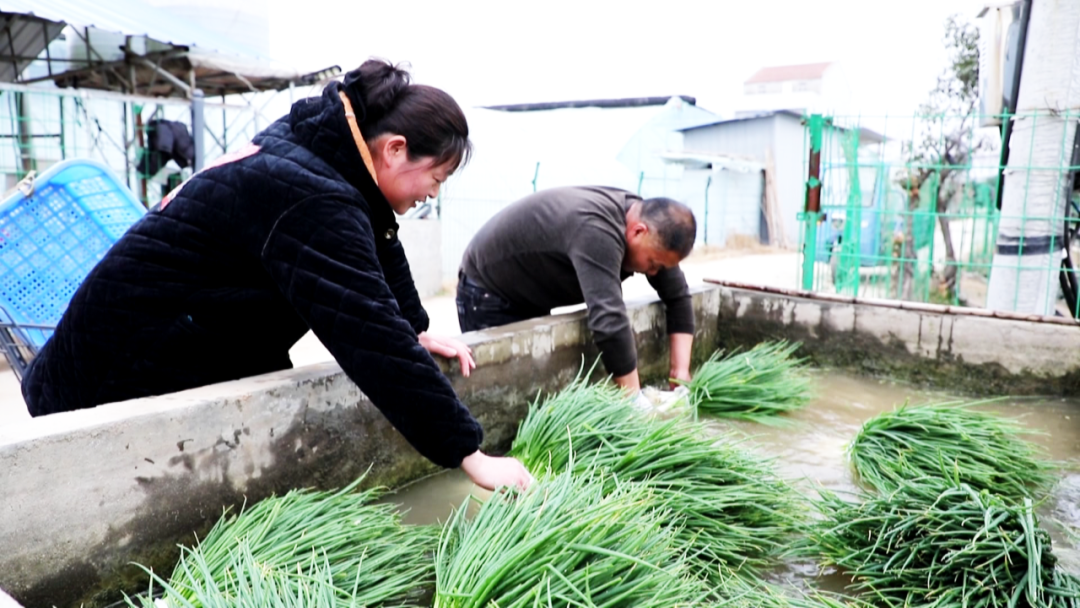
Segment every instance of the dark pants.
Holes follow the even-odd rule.
[[[506,300],[500,296],[487,290],[466,277],[463,273],[459,273],[456,301],[461,333],[509,324],[543,315],[517,310]]]

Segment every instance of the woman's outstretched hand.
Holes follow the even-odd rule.
[[[501,486],[511,486],[524,490],[535,481],[533,477],[518,459],[507,457],[497,457],[486,455],[479,450],[463,459],[461,468],[475,484],[487,490],[492,491]]]
[[[432,335],[426,332],[422,332],[418,336],[420,344],[431,353],[448,358],[456,358],[460,361],[461,372],[464,377],[469,377],[472,369],[475,369],[476,365],[470,348],[461,341],[451,338]]]

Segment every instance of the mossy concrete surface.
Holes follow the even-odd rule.
[[[347,484],[367,472],[366,484],[394,487],[435,472],[332,362],[150,398],[40,418],[0,428],[0,587],[25,606],[101,606],[146,589],[146,575],[133,561],[168,575],[178,555],[177,543],[192,544],[220,517],[222,510],[300,487],[331,489]],[[597,358],[582,311],[465,335],[479,365],[468,380],[461,377],[455,363],[441,362],[459,394],[485,427],[485,449],[495,453],[506,451],[537,392],[557,391]],[[628,303],[643,378],[659,382],[668,375],[668,344],[662,305],[653,300]],[[698,362],[715,349],[719,291],[713,287],[693,290],[698,330],[695,358]]]
[[[723,347],[748,347],[767,339],[785,339],[803,342],[799,354],[821,367],[834,367],[977,396],[1017,395],[1080,396],[1080,325],[1052,320],[995,318],[982,311],[939,311],[940,307],[924,306],[905,309],[883,302],[840,302],[722,286],[720,293],[718,343]]]
[[[103,605],[145,589],[146,575],[130,562],[139,562],[167,575],[178,554],[177,543],[191,544],[217,520],[223,510],[299,487],[337,488],[368,472],[367,485],[395,487],[436,471],[410,447],[335,364],[322,364],[173,394],[41,418],[0,428],[0,586],[27,607]],[[768,338],[802,341],[801,353],[815,364],[900,379],[974,395],[1080,395],[1080,326],[1060,322],[991,318],[982,315],[828,300],[728,287],[695,288],[693,293],[697,330],[694,360],[699,363],[717,347],[748,347]],[[598,358],[581,312],[540,319],[462,336],[473,349],[478,366],[469,379],[461,378],[456,362],[440,361],[457,391],[485,427],[485,450],[499,454],[508,448],[531,402],[540,394],[560,389]],[[652,300],[628,303],[643,379],[662,384],[668,373],[668,347],[662,305]],[[0,608],[12,601],[0,594]]]

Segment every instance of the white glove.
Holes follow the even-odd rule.
[[[660,416],[666,418],[683,414],[687,407],[689,391],[682,385],[671,391],[664,391],[649,387],[637,392],[634,401],[634,405],[641,412]]]
[[[690,392],[688,388],[684,385],[680,384],[673,390],[668,393],[671,397],[672,401],[680,399],[688,399]]]
[[[644,391],[640,390],[636,394],[633,402],[635,408],[644,413],[652,413],[656,408],[655,403],[646,395]]]

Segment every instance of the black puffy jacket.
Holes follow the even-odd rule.
[[[479,447],[482,431],[416,336],[428,326],[400,241],[393,212],[364,165],[346,120],[335,82],[321,96],[303,100],[253,140],[258,152],[197,173],[163,208],[148,213],[117,242],[75,293],[56,331],[29,367],[22,388],[30,413],[35,416],[176,391],[292,367],[287,351],[310,327],[348,375],[418,451],[438,465],[453,467]]]

